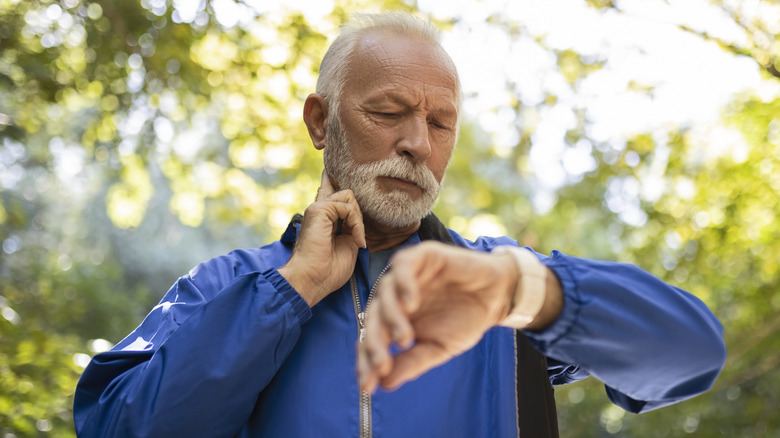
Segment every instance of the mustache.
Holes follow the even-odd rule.
[[[380,161],[362,165],[365,171],[375,176],[380,176],[403,179],[413,182],[426,192],[435,191],[439,188],[439,183],[436,179],[433,174],[424,163],[413,163],[407,158],[400,156],[389,157]]]

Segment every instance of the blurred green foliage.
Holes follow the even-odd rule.
[[[86,361],[133,329],[174,279],[197,262],[237,247],[255,246],[278,237],[292,214],[303,210],[315,192],[322,163],[300,121],[303,100],[314,88],[318,64],[329,40],[349,13],[369,8],[415,11],[416,6],[397,0],[355,0],[304,8],[276,4],[262,11],[243,2],[229,2],[233,15],[220,11],[212,1],[125,0],[0,0],[0,375],[0,431],[6,436],[73,436],[71,409],[73,389]],[[780,258],[780,99],[741,95],[723,110],[723,125],[741,133],[720,150],[688,126],[678,126],[666,133],[637,133],[620,144],[598,142],[588,135],[589,119],[582,113],[565,138],[568,148],[586,148],[595,168],[570,178],[555,193],[549,211],[541,211],[530,202],[538,187],[528,159],[537,119],[559,98],[551,94],[538,103],[510,102],[518,138],[512,149],[499,148],[475,120],[463,120],[462,135],[436,213],[465,235],[507,233],[545,253],[557,248],[576,255],[632,262],[706,300],[723,322],[730,354],[727,368],[711,392],[672,407],[637,416],[612,407],[594,379],[557,389],[562,437],[780,436],[780,359],[778,269]],[[780,42],[777,26],[728,3],[713,2],[714,7],[729,15],[747,36],[738,45],[683,26],[686,30],[719,44],[725,51],[754,59],[768,79],[779,80]],[[576,92],[582,79],[603,67],[603,60],[548,47],[542,37],[534,42],[551,55],[566,85]],[[490,23],[515,39],[527,34],[523,26],[493,15]],[[586,1],[602,14],[619,13],[619,2]],[[652,93],[653,89],[635,82],[627,92]]]

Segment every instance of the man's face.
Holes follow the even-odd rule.
[[[414,224],[429,212],[434,204],[456,140],[458,116],[457,99],[457,79],[443,51],[431,43],[394,34],[369,33],[359,42],[341,97],[339,112],[328,115],[325,150],[325,169],[340,189],[352,188],[365,215],[384,225],[399,228]]]

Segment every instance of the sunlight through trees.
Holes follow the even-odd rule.
[[[71,405],[75,383],[90,356],[109,347],[134,328],[175,279],[200,261],[239,247],[256,246],[279,237],[290,219],[314,198],[322,165],[301,121],[302,102],[315,88],[319,59],[347,15],[367,9],[412,11],[435,21],[445,32],[445,43],[460,69],[465,91],[461,136],[435,212],[450,226],[470,236],[506,233],[544,253],[557,249],[574,255],[632,262],[706,300],[725,326],[730,362],[711,392],[679,405],[637,416],[613,408],[594,379],[557,389],[562,437],[776,436],[780,431],[780,318],[780,272],[780,4],[776,1],[569,1],[554,2],[351,0],[329,2],[226,0],[0,0],[0,389],[0,431],[5,436],[73,436]],[[559,33],[561,28],[583,25],[619,29],[633,46]],[[697,82],[704,90],[696,100],[683,97]],[[712,119],[693,119],[706,112]],[[732,77],[722,66],[734,66]]]

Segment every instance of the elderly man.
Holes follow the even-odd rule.
[[[315,148],[324,150],[325,169],[316,201],[291,223],[281,240],[261,248],[235,251],[199,265],[175,284],[140,326],[111,351],[93,357],[77,388],[74,407],[77,432],[83,436],[231,437],[504,436],[540,437],[557,435],[550,383],[567,383],[592,374],[604,382],[611,400],[633,413],[646,411],[688,398],[709,389],[724,363],[725,353],[719,322],[698,299],[630,265],[575,259],[556,252],[550,257],[540,256],[507,237],[483,237],[472,242],[447,229],[431,213],[458,134],[459,88],[457,73],[431,26],[404,14],[365,15],[346,27],[323,59],[317,91],[305,100],[304,119]]]

